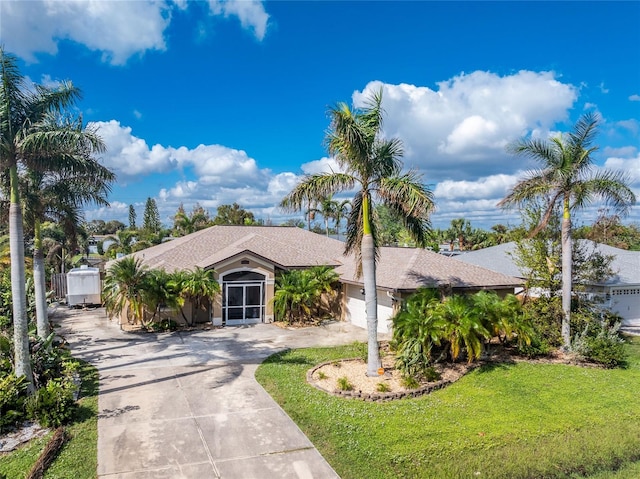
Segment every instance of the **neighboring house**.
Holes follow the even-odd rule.
[[[113,238],[113,235],[93,235],[88,238],[88,249],[90,254],[98,254],[98,245],[101,241],[103,244],[103,251],[107,251],[110,245],[117,243]]]
[[[218,325],[231,325],[273,321],[273,313],[269,303],[274,294],[275,279],[280,272],[320,265],[331,265],[341,277],[344,319],[366,329],[366,320],[362,280],[356,278],[355,257],[343,255],[345,244],[340,241],[295,227],[243,226],[217,225],[174,240],[134,253],[149,268],[165,269],[168,273],[178,270],[191,270],[195,268],[214,269],[222,290],[222,300],[206,306],[206,311],[196,314],[196,321],[209,320]],[[382,247],[377,265],[379,332],[389,331],[389,321],[401,299],[423,286],[443,288],[447,292],[477,291],[487,289],[503,294],[510,293],[523,284],[521,280],[472,265],[466,265],[445,256],[424,249]],[[184,314],[194,314],[189,309]]]
[[[640,328],[640,252],[624,250],[586,240],[580,240],[586,248],[586,252],[591,252],[597,249],[601,254],[613,257],[612,268],[616,274],[606,282],[585,285],[587,292],[598,294],[604,301],[603,306],[623,317],[623,326],[630,328]],[[490,269],[508,275],[523,278],[524,274],[514,262],[513,255],[516,245],[514,241],[496,246],[469,252],[456,256],[454,260]]]

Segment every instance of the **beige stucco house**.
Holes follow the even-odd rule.
[[[342,287],[343,319],[366,329],[363,284],[357,276],[354,256],[344,256],[344,242],[294,227],[242,226],[218,225],[138,252],[133,255],[150,268],[164,269],[168,272],[195,268],[214,269],[222,290],[221,298],[194,315],[196,321],[210,321],[216,325],[233,325],[272,321],[274,315],[269,303],[274,294],[275,279],[280,272],[320,265],[333,266],[339,275]],[[390,327],[390,319],[401,300],[420,287],[439,287],[451,292],[474,291],[485,289],[494,290],[501,294],[509,293],[522,284],[522,280],[473,265],[468,265],[430,251],[421,249],[382,247],[377,265],[379,332],[387,332]],[[185,314],[192,315],[191,306],[187,306]]]

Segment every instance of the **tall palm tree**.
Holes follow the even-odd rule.
[[[636,201],[635,195],[628,186],[629,180],[625,174],[609,170],[594,170],[592,154],[599,148],[592,145],[600,119],[596,114],[588,113],[580,118],[569,133],[546,140],[530,138],[523,138],[511,145],[509,149],[513,154],[534,160],[541,166],[537,169],[529,172],[523,180],[516,184],[507,196],[499,202],[497,206],[506,207],[514,206],[522,207],[536,200],[548,199],[546,209],[540,221],[529,235],[534,236],[546,227],[553,215],[554,210],[559,204],[562,209],[561,241],[562,249],[562,300],[563,316],[561,330],[565,348],[570,347],[570,320],[572,281],[572,229],[571,218],[572,212],[600,199],[620,214],[625,214]]]
[[[110,184],[115,178],[114,174],[92,157],[93,151],[103,151],[105,146],[94,130],[83,126],[81,118],[61,118],[51,117],[52,124],[46,127],[57,133],[73,134],[73,141],[68,144],[59,144],[55,151],[48,152],[48,157],[41,160],[49,172],[32,169],[26,171],[25,179],[27,187],[24,195],[26,223],[32,226],[34,231],[34,278],[36,305],[37,335],[43,339],[49,336],[49,327],[47,314],[45,268],[42,244],[41,223],[49,218],[57,220],[65,226],[69,237],[76,237],[82,217],[81,209],[83,205],[93,202],[102,206],[108,205],[107,195],[110,190]],[[67,158],[73,158],[72,169],[69,168],[70,163]]]
[[[330,110],[331,126],[326,139],[329,153],[335,157],[343,172],[308,175],[282,200],[281,205],[285,210],[300,211],[309,198],[319,200],[339,192],[352,190],[357,186],[358,190],[353,200],[347,223],[347,236],[345,254],[355,254],[358,265],[358,274],[363,276],[368,334],[368,358],[367,375],[376,377],[380,364],[377,335],[377,300],[375,267],[378,247],[376,227],[373,217],[374,202],[381,201],[400,216],[411,234],[419,245],[426,245],[430,213],[435,209],[432,193],[420,180],[420,176],[414,172],[403,173],[400,159],[404,153],[400,139],[386,139],[381,136],[383,121],[382,90],[367,99],[364,109],[353,109],[342,102]]]
[[[53,88],[37,85],[32,89],[27,88],[26,82],[19,70],[16,57],[0,49],[0,165],[2,170],[8,172],[10,205],[9,210],[9,223],[11,250],[11,271],[14,331],[15,372],[17,376],[25,376],[29,384],[29,391],[33,391],[33,377],[30,365],[28,337],[28,320],[26,310],[25,274],[24,261],[24,236],[19,183],[19,166],[37,170],[47,170],[47,162],[53,152],[57,153],[75,142],[84,142],[85,138],[68,129],[52,128],[51,116],[73,105],[80,95],[80,91],[69,82],[64,82]],[[78,159],[62,155],[66,168],[72,168]],[[97,145],[85,144],[85,148],[97,148]]]

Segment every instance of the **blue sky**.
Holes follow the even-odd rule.
[[[277,223],[286,218],[276,205],[304,174],[337,168],[322,146],[328,123],[327,108],[340,100],[358,105],[366,94],[383,87],[386,135],[401,137],[405,146],[405,167],[419,170],[435,194],[438,209],[431,220],[436,227],[446,227],[453,218],[466,217],[475,226],[520,222],[515,214],[506,214],[494,206],[531,165],[505,154],[505,145],[523,135],[545,136],[567,130],[584,111],[597,111],[603,119],[596,157],[598,166],[626,170],[640,198],[640,2],[455,2],[201,1],[0,1],[0,44],[20,58],[22,71],[34,82],[49,84],[68,78],[81,87],[84,95],[79,105],[86,121],[97,126],[109,149],[101,160],[118,174],[109,209],[86,208],[86,219],[118,219],[126,223],[129,203],[136,205],[140,219],[146,197],[154,197],[167,226],[180,203],[189,210],[197,201],[215,215],[216,206],[236,202],[260,217]],[[597,204],[582,214],[578,222],[590,222],[597,214]],[[636,206],[627,221],[640,221]]]

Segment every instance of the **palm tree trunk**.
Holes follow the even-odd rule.
[[[367,376],[372,377],[377,377],[380,364],[378,339],[377,334],[378,319],[377,314],[377,297],[375,263],[375,247],[370,225],[369,220],[369,203],[366,197],[363,201],[363,219],[364,223],[363,234],[361,245],[362,265],[362,269],[365,294],[365,303],[368,337],[368,345]]]
[[[40,225],[40,221],[36,220],[34,225],[35,235],[34,260],[34,283],[36,307],[37,335],[42,339],[47,338],[50,332],[48,317],[46,295],[46,277],[44,261],[42,249],[42,241]]]
[[[13,165],[10,169],[11,197],[9,216],[11,269],[11,283],[13,310],[14,342],[14,350],[15,372],[16,376],[25,376],[28,383],[28,390],[31,394],[34,390],[33,379],[30,361],[28,330],[28,322],[26,301],[24,239],[22,213],[18,188],[18,178],[17,167]]]
[[[572,288],[572,249],[571,226],[571,221],[569,205],[569,199],[565,197],[561,234],[562,260],[562,304],[563,314],[561,331],[564,344],[564,347],[568,349],[571,341],[570,328],[571,298]]]

